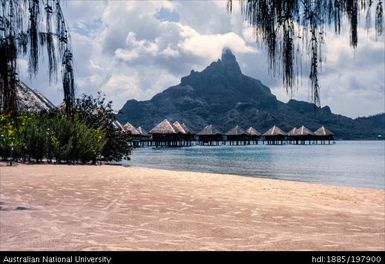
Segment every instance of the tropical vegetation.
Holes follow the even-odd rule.
[[[84,95],[81,99],[77,99],[75,107],[75,113],[70,117],[64,114],[60,109],[53,112],[27,113],[19,113],[16,118],[10,115],[0,115],[0,158],[4,160],[8,159],[31,163],[47,162],[64,163],[70,164],[79,163],[83,164],[88,163],[95,163],[99,160],[109,161],[113,160],[117,161],[127,157],[131,150],[128,144],[130,139],[129,135],[115,129],[113,125],[114,117],[111,107],[111,102],[105,103],[105,99],[99,94],[96,98]]]

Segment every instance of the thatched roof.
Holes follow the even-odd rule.
[[[239,125],[236,125],[235,127],[229,130],[229,131],[225,134],[229,136],[242,135],[247,135],[246,131],[242,129]]]
[[[125,131],[131,133],[133,135],[140,135],[140,133],[133,125],[128,122],[123,126]]]
[[[315,135],[320,136],[330,136],[335,134],[333,133],[329,130],[323,126],[321,127],[314,132]]]
[[[120,122],[116,120],[115,119],[112,123],[113,127],[117,130],[124,131],[124,128]]]
[[[208,125],[199,132],[198,135],[222,135],[222,133],[212,125]]]
[[[251,136],[261,136],[261,133],[254,128],[253,127],[249,127],[246,131],[247,134]]]
[[[141,134],[139,135],[145,136],[149,136],[148,132],[140,126],[137,128],[137,131]]]
[[[295,136],[296,134],[296,132],[297,128],[295,127],[288,132],[288,136]]]
[[[173,126],[177,131],[179,133],[183,134],[187,134],[187,130],[186,132],[185,130],[181,124],[177,121],[176,121],[172,124]]]
[[[184,124],[186,123],[182,123],[181,125],[186,132],[186,133],[191,134],[192,134],[191,130]]]
[[[152,134],[177,134],[178,132],[178,130],[166,119],[164,120],[158,124],[152,129],[151,129],[149,133]]]
[[[301,128],[296,129],[295,134],[297,136],[303,136],[314,135],[314,133],[304,126],[299,127]]]
[[[286,133],[278,127],[274,125],[274,126],[267,131],[262,135],[267,136],[278,136],[280,135],[285,136],[286,134]]]

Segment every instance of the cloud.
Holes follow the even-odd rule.
[[[238,35],[233,32],[222,34],[208,34],[202,35],[188,27],[183,27],[182,30],[183,41],[178,45],[181,49],[195,55],[196,56],[209,58],[210,60],[214,60],[220,57],[223,47],[228,47],[236,53],[256,53],[256,51],[253,47],[247,46],[245,41]]]
[[[227,12],[226,1],[64,1],[62,7],[72,35],[76,79],[77,95],[83,93],[94,94],[98,91],[104,92],[117,110],[129,99],[148,100],[157,93],[179,82],[180,78],[188,74],[192,69],[200,70],[219,58],[223,47],[230,47],[236,56],[243,72],[264,82],[281,101],[288,101],[290,97],[282,86],[280,76],[273,76],[268,71],[266,53],[255,41],[254,31],[244,21],[240,12],[238,3],[234,2],[232,15]],[[336,36],[332,31],[328,31],[324,53],[326,60],[320,75],[321,89],[321,104],[330,106],[334,112],[341,113],[350,116],[368,115],[384,111],[384,44],[383,39],[376,41],[374,32],[368,32],[362,27],[359,31],[359,44],[356,50],[349,48],[349,36],[345,28],[340,36]],[[33,87],[38,89],[56,103],[60,103],[62,96],[60,84],[49,84],[44,64],[37,78],[29,82],[24,60],[20,60],[20,75]],[[308,65],[304,63],[302,81],[293,94],[294,99],[309,100],[310,86],[308,80]]]

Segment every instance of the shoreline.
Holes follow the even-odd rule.
[[[373,187],[360,187],[349,185],[340,185],[329,183],[324,183],[313,181],[314,182],[308,181],[294,180],[274,178],[271,178],[267,176],[250,175],[242,174],[236,174],[228,173],[216,172],[193,170],[186,170],[175,168],[176,169],[163,168],[129,165],[109,163],[105,163],[100,165],[82,164],[57,164],[39,163],[35,164],[15,163],[18,165],[13,165],[12,167],[22,166],[64,166],[73,167],[77,166],[82,167],[99,167],[103,166],[110,167],[108,166],[115,167],[127,168],[138,169],[143,169],[156,170],[168,172],[173,173],[190,173],[207,174],[222,175],[233,177],[242,177],[255,179],[260,180],[274,181],[278,181],[303,184],[318,185],[328,187],[344,188],[362,190],[367,191],[371,190],[382,191],[385,193],[385,185],[377,188]],[[12,168],[10,167],[12,166],[4,165],[4,162],[0,162],[0,168],[3,167]]]
[[[140,167],[69,165],[19,165],[12,167],[0,167],[0,225],[1,231],[0,250],[385,250],[385,191],[381,189],[363,188],[261,178],[237,175],[165,170]]]
[[[174,169],[162,168],[150,167],[130,165],[119,165],[126,168],[138,168],[158,170],[164,171],[175,172],[190,172],[194,173],[213,174],[230,176],[235,177],[241,177],[257,179],[266,180],[277,181],[297,183],[301,183],[313,185],[317,185],[333,187],[342,188],[347,188],[363,190],[381,190],[385,192],[385,185],[380,187],[359,187],[351,185],[341,185],[330,183],[324,183],[313,181],[314,182],[309,181],[293,180],[286,179],[272,178],[268,176],[251,175],[241,174],[236,174],[217,172],[203,171],[195,170],[191,171],[180,169]],[[118,166],[118,165],[108,164],[104,164],[104,166]]]

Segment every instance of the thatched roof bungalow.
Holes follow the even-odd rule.
[[[193,134],[193,132],[187,127],[185,123],[182,123],[181,125],[184,130],[189,134]]]
[[[220,143],[219,142],[223,141],[223,136],[222,132],[217,129],[212,125],[209,125],[205,127],[197,134],[198,136],[198,140],[201,144],[205,144],[208,143],[209,145],[213,145],[214,143],[218,145]]]
[[[181,146],[186,145],[182,142],[185,142],[185,137],[187,134],[186,132],[180,124],[178,121],[175,125],[171,123],[166,119],[165,119],[154,127],[155,128],[151,129],[149,133],[152,135],[152,138],[155,143],[155,146]]]
[[[290,130],[287,134],[288,138],[289,136],[290,138],[295,136],[296,135],[296,131],[297,129],[295,126],[294,128]]]
[[[252,127],[250,127],[246,130],[247,136],[248,134],[249,142],[250,142],[254,144],[258,144],[258,140],[260,139],[262,135],[259,131]]]
[[[163,121],[159,123],[153,128],[149,131],[150,134],[155,135],[162,135],[177,134],[178,132],[176,128],[166,119],[163,120]]]
[[[144,129],[140,126],[139,127],[135,129],[139,132],[139,137],[138,135],[139,141],[138,146],[144,147],[145,146],[149,146],[151,142],[151,135]]]
[[[296,129],[296,131],[295,136],[302,137],[306,137],[313,136],[314,134],[314,133],[304,126],[299,127],[301,128]]]
[[[181,134],[187,134],[187,132],[178,121],[175,121],[172,125],[175,129],[176,127],[177,132]]]
[[[284,141],[287,134],[281,129],[278,127],[274,125],[274,126],[264,133],[263,135],[268,144],[283,144]]]
[[[246,131],[247,134],[251,137],[255,137],[259,138],[262,134],[259,131],[252,127],[249,127]]]
[[[321,140],[321,143],[325,143],[326,140],[328,140],[329,144],[332,139],[334,143],[334,133],[333,133],[329,130],[323,126],[322,126],[314,132],[314,137],[316,141],[319,140]]]
[[[291,143],[300,144],[298,143],[305,144],[305,141],[308,140],[310,145],[311,140],[315,139],[314,138],[314,133],[304,126],[299,127],[301,128],[294,128],[288,132],[288,137],[289,140]]]
[[[141,137],[149,137],[151,136],[145,129],[140,126],[137,128],[137,130],[140,134]]]
[[[230,146],[231,145],[234,143],[239,144],[239,142],[245,142],[249,140],[249,136],[247,132],[238,125],[235,126],[226,133],[226,140],[230,142]]]
[[[116,131],[123,132],[125,131],[123,126],[119,121],[115,120],[112,122],[112,125]]]
[[[183,123],[181,124],[180,122],[176,121],[172,124],[174,126],[181,135],[181,137],[184,141],[191,142],[187,145],[192,145],[190,144],[193,139],[193,136],[189,128]]]
[[[274,125],[274,126],[264,133],[263,136],[286,136],[287,134],[282,130],[278,127]]]
[[[125,131],[126,132],[132,135],[133,136],[140,136],[140,132],[131,124],[128,121],[123,127]]]
[[[323,126],[321,127],[314,132],[315,135],[318,136],[325,137],[334,136],[334,133],[333,133],[329,130]]]

